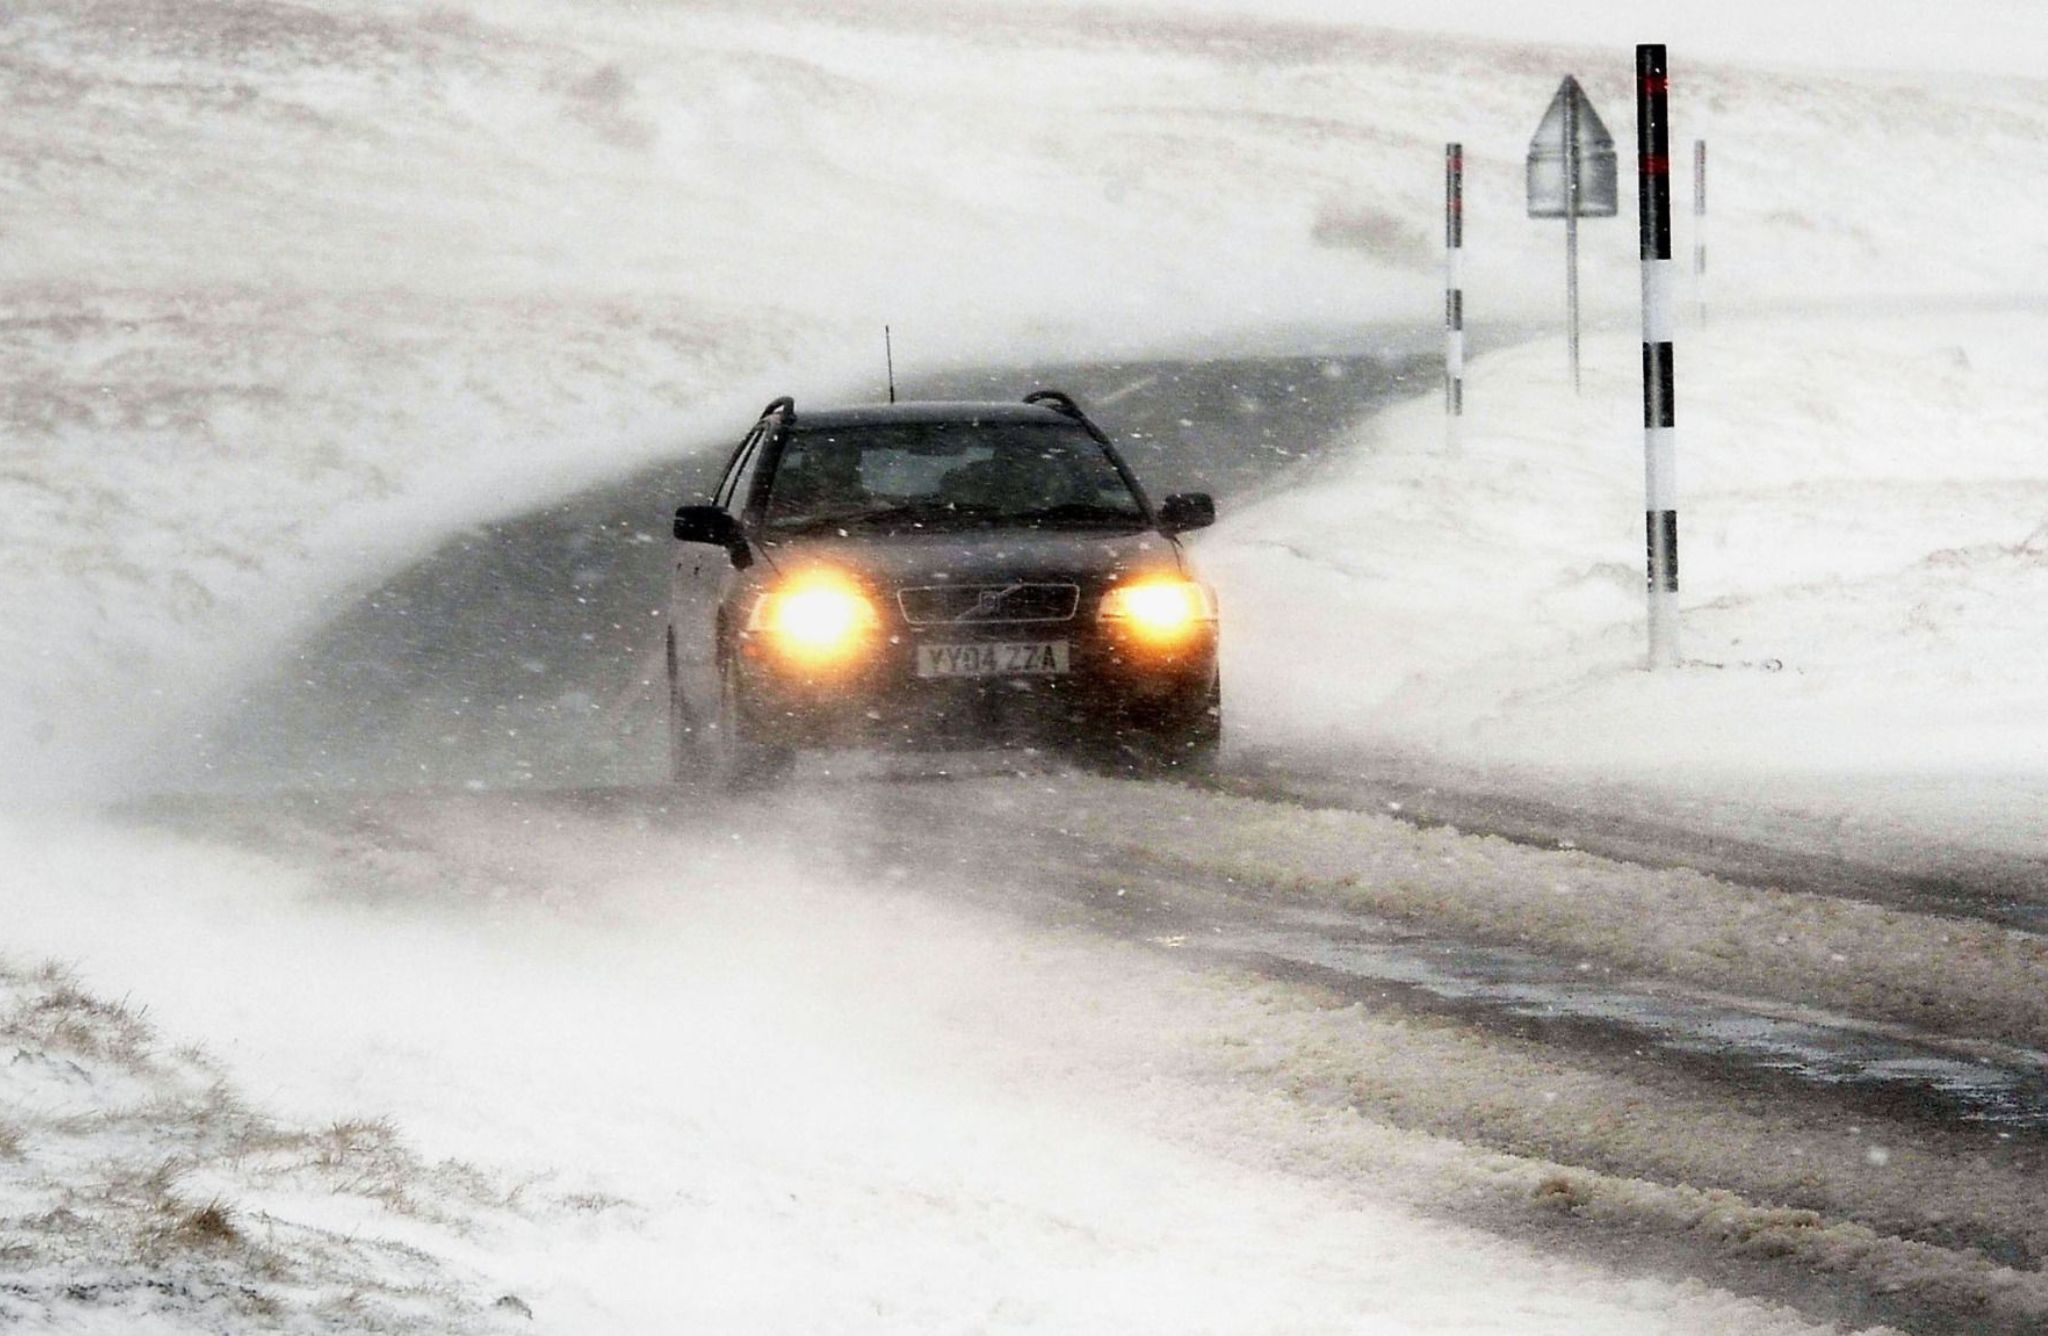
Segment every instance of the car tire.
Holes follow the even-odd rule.
[[[729,667],[721,673],[720,706],[716,720],[704,730],[710,779],[727,792],[757,791],[781,783],[793,770],[796,757],[794,749],[764,743],[750,736],[736,676]]]
[[[1091,736],[1083,743],[1082,758],[1094,767],[1116,775],[1143,778],[1173,777],[1195,779],[1214,772],[1221,749],[1222,725],[1220,690],[1214,683],[1196,702],[1163,709],[1134,710]]]
[[[1202,701],[1196,708],[1153,726],[1147,738],[1150,767],[1155,773],[1194,778],[1211,774],[1216,769],[1222,743],[1222,705],[1219,684],[1212,684]]]

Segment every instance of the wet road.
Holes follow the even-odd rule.
[[[1864,1018],[1783,997],[1750,997],[1624,970],[1598,960],[1450,934],[1325,903],[1284,868],[1264,880],[1205,867],[1204,849],[1227,847],[1233,813],[1222,808],[1185,847],[1157,860],[1132,857],[1127,848],[1094,844],[1070,826],[1019,821],[1012,811],[993,829],[983,808],[950,800],[945,782],[887,783],[890,821],[876,823],[860,854],[867,871],[957,863],[998,904],[1035,906],[1040,917],[1074,920],[1157,947],[1290,978],[1311,979],[1360,1000],[1449,1014],[1518,1034],[1538,1026],[1546,1041],[1626,1054],[1651,1049],[1746,1086],[1910,1119],[1936,1129],[1964,1124],[2036,1138],[2048,1137],[2048,1050]]]

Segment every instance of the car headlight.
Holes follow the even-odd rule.
[[[859,656],[869,647],[882,624],[873,600],[847,577],[834,573],[815,573],[794,578],[764,594],[751,610],[746,629],[749,633],[764,636],[781,654],[805,666],[827,666]]]
[[[1200,582],[1178,578],[1144,579],[1112,588],[1105,595],[1099,611],[1099,619],[1124,629],[1141,641],[1154,644],[1171,644],[1186,640],[1204,625],[1217,621],[1217,609],[1213,591]]]

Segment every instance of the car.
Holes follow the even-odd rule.
[[[1194,573],[1180,535],[1215,522],[1215,502],[1204,492],[1177,493],[1155,506],[1107,436],[1066,393],[1041,389],[1016,402],[912,402],[801,411],[790,397],[773,400],[734,451],[710,500],[675,511],[668,651],[670,764],[677,780],[744,788],[781,778],[803,749],[963,749],[1022,745],[1058,750],[1083,761],[1188,772],[1212,764],[1222,733],[1216,595]]]

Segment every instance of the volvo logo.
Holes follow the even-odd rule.
[[[1020,583],[998,588],[983,588],[978,590],[975,604],[954,618],[955,621],[968,621],[995,617],[999,613],[1010,594],[1023,587]]]

